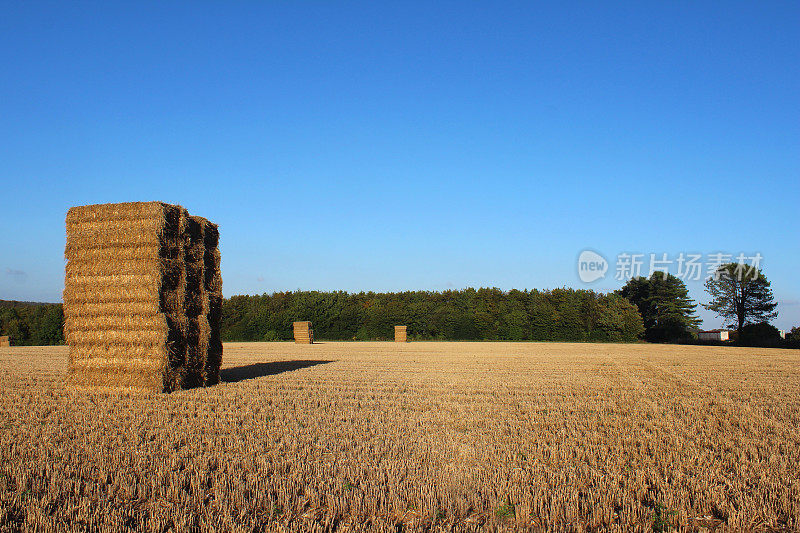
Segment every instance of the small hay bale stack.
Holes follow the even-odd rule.
[[[206,307],[203,294],[205,273],[203,224],[191,218],[183,207],[157,202],[94,205],[70,208],[66,220],[67,232],[65,289],[64,294],[65,338],[70,347],[69,364],[70,380],[77,385],[127,387],[158,391],[172,391],[204,384],[207,359],[204,347],[211,336],[210,327],[205,323]]]
[[[297,321],[293,323],[293,327],[295,343],[300,344],[313,344],[313,334],[312,323],[309,321]]]
[[[11,346],[11,342],[9,336],[0,336],[0,347],[9,347]]]
[[[407,326],[401,325],[397,325],[399,326],[395,326],[395,342],[400,342],[404,343],[407,342]]]

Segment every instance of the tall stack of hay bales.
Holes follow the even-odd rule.
[[[198,217],[191,217],[183,207],[157,202],[94,205],[71,208],[67,215],[66,271],[64,296],[65,338],[70,347],[69,366],[71,380],[76,384],[141,388],[156,391],[172,391],[216,382],[222,353],[209,357],[211,340],[214,336],[210,306],[205,279],[219,277],[219,261],[210,265],[217,271],[207,273],[205,234],[210,226],[217,235],[216,226]],[[217,361],[216,371],[208,366],[210,361]]]
[[[0,347],[8,347],[12,346],[10,341],[9,336],[0,336]]]
[[[403,343],[407,342],[407,326],[401,325],[396,325],[395,328],[395,342],[403,342]]]
[[[313,331],[311,321],[297,321],[293,323],[293,327],[295,343],[300,344],[313,344]]]

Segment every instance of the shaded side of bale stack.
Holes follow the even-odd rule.
[[[10,347],[11,345],[10,338],[7,336],[0,336],[0,347]]]
[[[67,215],[66,271],[64,296],[65,338],[70,347],[69,366],[72,381],[78,384],[136,387],[152,390],[174,390],[182,387],[186,368],[188,323],[184,308],[186,277],[184,259],[187,213],[182,207],[155,202],[83,206],[71,208]]]
[[[300,344],[313,344],[313,334],[312,323],[309,321],[297,321],[293,323],[293,327],[295,343]]]
[[[207,319],[208,311],[208,299],[205,287],[205,219],[194,216],[189,216],[186,223],[187,235],[184,256],[187,284],[185,294],[184,307],[187,317],[188,330],[187,347],[187,366],[184,383],[184,387],[188,388],[202,386],[205,382],[205,373],[210,333],[210,327]]]
[[[401,325],[395,326],[395,342],[407,342],[407,326]]]
[[[204,376],[204,385],[212,385],[219,382],[219,372],[222,361],[223,349],[220,333],[220,327],[222,311],[222,282],[220,265],[221,259],[219,248],[219,233],[218,226],[202,218],[204,241],[204,285],[205,293],[204,310],[209,328],[209,333]]]
[[[213,336],[209,319],[212,312],[206,282],[209,276],[220,278],[218,259],[214,271],[208,274],[206,247],[208,220],[190,216],[182,207],[156,202],[93,205],[71,208],[67,216],[66,270],[64,295],[65,337],[70,347],[69,368],[71,381],[76,384],[139,388],[156,391],[170,391],[202,385],[208,383],[210,343]],[[210,372],[218,375],[218,366]],[[221,360],[221,347],[216,360]]]

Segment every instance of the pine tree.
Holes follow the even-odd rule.
[[[645,338],[650,341],[661,342],[685,338],[691,335],[690,331],[699,325],[700,319],[694,314],[697,306],[688,295],[688,290],[683,282],[673,275],[656,272],[650,278],[640,277],[630,279],[623,288],[618,291],[620,295],[625,297],[637,306],[642,317],[645,329]]]
[[[719,266],[714,277],[707,279],[705,286],[712,299],[708,304],[703,304],[703,307],[714,312],[726,320],[726,326],[735,327],[740,336],[744,325],[765,322],[777,317],[777,303],[774,301],[770,283],[760,270],[752,266],[740,263],[728,263]]]

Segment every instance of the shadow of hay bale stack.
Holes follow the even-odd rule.
[[[313,334],[312,323],[309,321],[297,321],[293,323],[293,330],[295,343],[300,344],[313,344]]]
[[[65,255],[67,259],[64,296],[65,338],[70,347],[69,363],[70,381],[78,385],[140,388],[155,391],[171,391],[218,383],[222,355],[219,328],[222,295],[217,226],[200,217],[191,217],[183,207],[157,202],[92,205],[71,208],[66,217],[67,240]]]
[[[407,326],[395,326],[395,342],[400,342],[404,343],[407,342]]]

